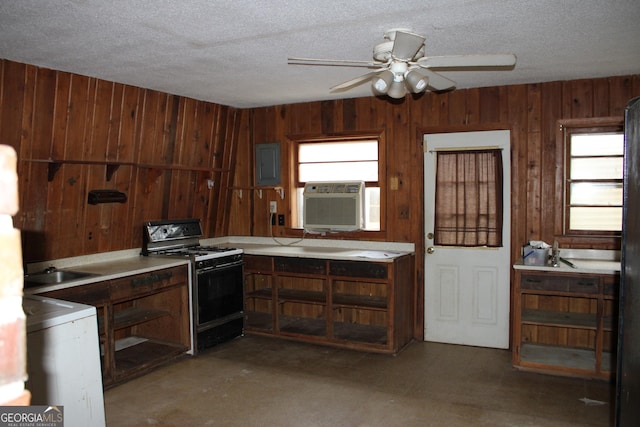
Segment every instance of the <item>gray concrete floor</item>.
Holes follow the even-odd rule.
[[[299,343],[268,337],[246,336],[208,350],[195,357],[180,360],[105,392],[107,426],[360,426],[612,426],[613,386],[606,382],[554,376],[517,371],[511,367],[510,351],[420,342],[413,343],[397,356],[380,355]],[[605,404],[587,404],[579,399],[586,398]]]

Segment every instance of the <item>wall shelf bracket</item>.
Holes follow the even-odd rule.
[[[109,182],[110,182],[112,178],[114,173],[119,169],[120,165],[118,164],[107,164],[106,167],[106,181]]]
[[[58,172],[62,165],[62,163],[58,162],[52,162],[48,163],[48,182],[52,182],[54,179],[57,172]]]

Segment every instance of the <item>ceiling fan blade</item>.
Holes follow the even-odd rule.
[[[423,69],[418,72],[428,77],[428,86],[437,91],[442,91],[454,88],[456,84],[455,82],[439,74],[428,69]]]
[[[449,69],[460,68],[472,68],[495,67],[511,67],[515,66],[516,60],[516,56],[512,54],[479,54],[477,55],[462,55],[440,56],[430,56],[421,58],[416,62],[420,67],[434,69],[440,69],[445,68]]]
[[[297,57],[288,58],[288,64],[293,65],[303,65],[326,66],[335,66],[358,67],[367,67],[371,68],[376,67],[382,67],[387,64],[383,63],[370,61],[347,60],[333,59],[301,58]]]
[[[355,78],[334,86],[330,88],[330,91],[337,91],[349,89],[355,86],[363,83],[372,78],[376,75],[385,70],[384,68],[380,70],[374,71],[357,77]]]
[[[392,57],[396,58],[396,59],[409,61],[413,59],[424,43],[425,39],[424,37],[411,33],[402,31],[396,31],[392,53]]]

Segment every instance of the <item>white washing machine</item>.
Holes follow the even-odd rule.
[[[105,416],[96,309],[92,306],[26,294],[23,298],[23,309],[26,315],[27,331],[27,368],[28,380],[25,387],[32,393],[31,405],[40,405],[63,406],[65,427],[105,426]]]

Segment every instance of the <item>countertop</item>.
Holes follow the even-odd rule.
[[[556,268],[550,264],[541,266],[535,265],[525,265],[521,257],[513,266],[514,269],[522,270],[543,271],[548,271],[568,273],[607,274],[616,274],[620,272],[621,268],[621,264],[619,256],[619,251],[568,249],[560,249],[560,256],[573,264],[575,268],[568,265],[561,261]]]
[[[415,247],[412,243],[340,240],[276,238],[232,236],[231,237],[207,239],[203,240],[202,244],[242,248],[245,254],[252,255],[279,256],[344,260],[372,261],[383,262],[393,262],[395,258],[414,253]]]
[[[390,262],[397,258],[407,254],[407,252],[403,252],[383,250],[372,250],[356,249],[312,247],[281,246],[275,245],[246,244],[239,244],[234,246],[242,248],[245,254],[250,255],[279,256],[306,258],[314,258],[340,260],[354,260],[367,261]]]
[[[113,259],[106,261],[92,261],[90,257],[81,257],[87,262],[77,263],[67,261],[70,259],[53,261],[46,263],[54,266],[59,269],[64,269],[88,273],[92,273],[93,276],[86,277],[79,279],[66,281],[62,283],[25,288],[24,293],[28,295],[40,294],[46,292],[108,280],[116,279],[137,274],[145,273],[167,268],[188,264],[188,260],[181,258],[144,257],[139,255],[132,255],[129,257],[125,257]]]
[[[414,252],[414,245],[410,243],[342,240],[274,238],[243,236],[229,236],[225,237],[201,239],[200,244],[242,248],[247,255],[286,256],[291,257],[390,262],[397,258]],[[52,266],[58,269],[92,273],[92,276],[56,284],[25,288],[23,292],[27,295],[33,295],[51,291],[134,275],[187,264],[188,260],[183,258],[145,257],[140,255],[140,248],[69,258],[30,264],[26,267],[29,273],[40,272]]]

